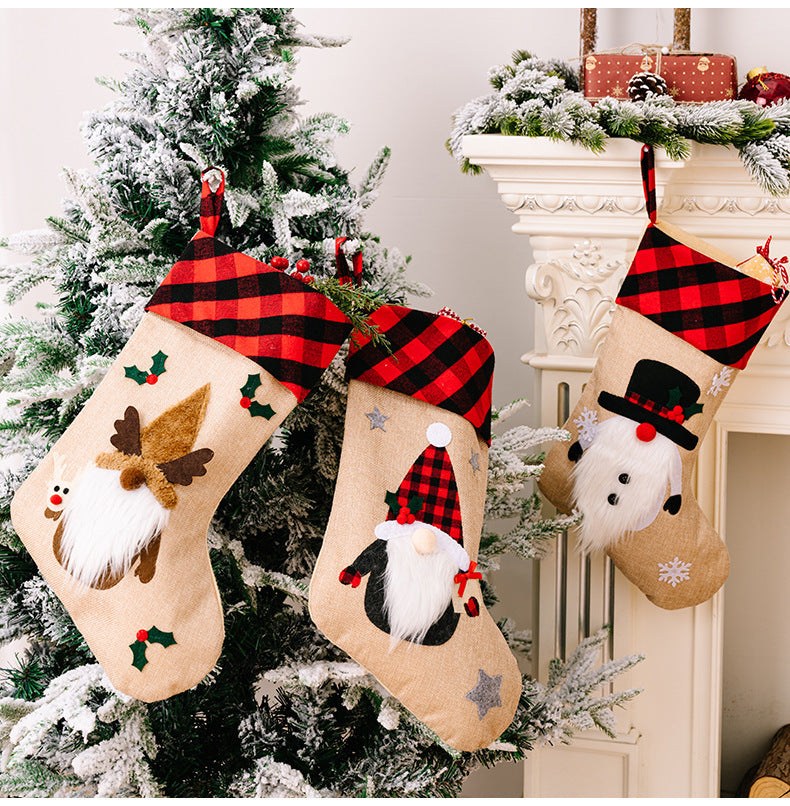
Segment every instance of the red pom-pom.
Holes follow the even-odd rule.
[[[296,262],[296,269],[300,272],[304,273],[310,269],[310,262],[303,258]]]
[[[146,379],[146,383],[150,385],[156,384],[158,380],[158,376],[154,374],[149,374]]]
[[[59,505],[61,504],[63,499],[60,495],[54,494],[50,497],[50,502],[54,505]]]
[[[290,262],[285,258],[281,256],[274,256],[271,260],[271,265],[273,268],[282,270],[287,268]]]
[[[638,425],[636,429],[636,435],[639,440],[646,442],[652,441],[656,435],[656,429],[652,424],[644,422]]]
[[[246,396],[245,396],[241,398],[240,403],[241,407],[247,409],[251,406],[251,402],[252,402],[250,398]]]
[[[145,630],[139,630],[136,635],[136,637],[138,641],[143,642],[147,641],[148,637],[148,632]]]

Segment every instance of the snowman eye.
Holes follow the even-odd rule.
[[[614,506],[618,504],[619,502],[619,498],[616,493],[612,493],[608,495],[607,500],[610,505]]]
[[[55,485],[53,489],[54,489],[55,492],[58,492],[60,488],[59,487],[58,485]]]
[[[625,473],[623,473],[619,475],[618,479],[620,483],[624,484],[628,484],[631,480],[629,474]]]

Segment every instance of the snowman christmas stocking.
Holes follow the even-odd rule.
[[[224,179],[214,193],[204,180],[200,229],[147,306],[142,321],[98,388],[57,444],[16,493],[12,505],[12,523],[46,579],[66,607],[116,689],[142,700],[157,701],[194,686],[210,671],[219,656],[223,640],[223,614],[206,544],[207,527],[221,498],[271,434],[319,378],[351,330],[347,318],[332,303],[306,283],[233,250],[213,237],[219,218]]]
[[[483,334],[448,312],[430,314],[399,306],[383,306],[370,319],[387,340],[392,353],[359,334],[352,334],[348,371],[350,379],[344,441],[332,513],[310,588],[310,613],[322,632],[377,677],[381,684],[450,745],[462,751],[488,746],[511,723],[521,692],[521,675],[502,635],[483,606],[476,567],[486,490],[493,354]]]
[[[681,230],[656,221],[652,150],[643,148],[643,176],[650,220],[619,294],[610,330],[592,375],[565,427],[571,434],[571,443],[557,443],[548,455],[538,486],[546,496],[562,512],[581,511],[580,548],[606,551],[621,571],[657,605],[671,610],[707,601],[725,582],[730,567],[727,550],[692,496],[691,481],[697,450],[738,370],[743,369],[787,292],[779,286],[780,264],[769,260],[767,246],[735,269],[733,259]]]

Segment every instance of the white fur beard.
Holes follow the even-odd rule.
[[[387,541],[388,562],[385,577],[385,593],[384,610],[390,626],[391,646],[402,640],[418,643],[423,639],[430,628],[442,615],[452,601],[454,576],[459,570],[454,560],[444,551],[438,548],[428,555],[421,555],[414,548],[409,536],[393,537]]]
[[[64,509],[61,555],[65,569],[79,581],[88,586],[95,586],[108,576],[124,575],[129,571],[136,556],[168,524],[169,512],[157,500],[145,484],[132,491],[123,489],[120,484],[120,471],[99,468],[91,464],[84,472],[76,489],[72,492]]]
[[[658,515],[666,499],[673,463],[679,462],[678,449],[671,440],[659,433],[649,442],[640,441],[636,435],[637,423],[622,416],[615,416],[605,420],[599,425],[592,443],[583,453],[573,472],[575,502],[583,517],[579,533],[579,548],[584,551],[604,550],[628,535],[647,527]],[[608,499],[611,494],[617,495],[617,505],[612,505]],[[619,480],[626,476],[630,479],[626,484]]]

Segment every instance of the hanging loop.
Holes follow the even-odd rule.
[[[641,152],[641,167],[643,186],[647,211],[651,224],[655,224],[657,207],[656,202],[655,177],[655,169],[654,152],[652,146],[647,145],[643,145]]]
[[[221,214],[222,202],[225,186],[225,175],[219,168],[209,167],[201,174],[202,184],[200,214],[200,230],[211,236],[215,234]]]

